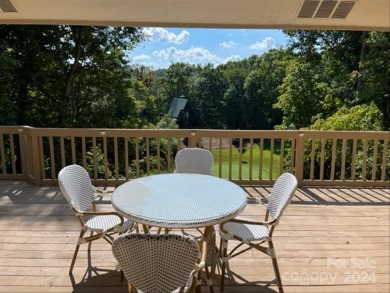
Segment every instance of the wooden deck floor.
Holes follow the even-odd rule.
[[[274,241],[285,292],[390,292],[389,248],[389,189],[347,188],[311,188],[299,188],[292,203],[288,208],[274,234]],[[27,182],[11,181],[0,181],[0,292],[127,292],[126,284],[120,282],[120,274],[115,269],[115,263],[109,244],[102,240],[94,242],[92,251],[89,256],[85,247],[80,250],[73,276],[67,274],[79,229],[79,224],[56,187],[36,187]],[[231,262],[226,292],[278,292],[275,285],[266,285],[274,280],[272,265],[269,258],[256,252],[247,252]],[[249,203],[244,213],[251,217],[257,217],[262,214],[262,207]],[[266,195],[270,188],[260,188],[246,187],[248,193],[255,196]],[[99,200],[99,209],[110,209],[110,193]],[[214,278],[215,292],[219,292],[219,268],[217,265]],[[202,287],[202,292],[208,292],[207,287]]]

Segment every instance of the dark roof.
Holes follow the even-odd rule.
[[[178,118],[178,117],[180,113],[185,107],[188,101],[187,99],[179,98],[174,98],[171,103],[170,106],[170,108],[168,112],[168,116],[172,118]]]

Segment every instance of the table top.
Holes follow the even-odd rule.
[[[136,179],[125,183],[121,185],[113,191],[112,203],[113,207],[119,214],[136,222],[149,225],[166,228],[188,228],[203,227],[221,223],[238,215],[246,207],[246,192],[239,186],[227,180],[212,176],[206,175],[173,173],[171,174],[165,174],[153,175]]]

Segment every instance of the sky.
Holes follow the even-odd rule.
[[[244,59],[255,54],[260,55],[273,48],[285,47],[287,44],[287,37],[283,34],[282,30],[270,29],[211,29],[189,28],[174,28],[148,27],[143,29],[148,39],[137,46],[134,50],[129,52],[128,57],[131,63],[148,66],[157,69],[167,68],[173,63],[180,62],[204,65],[210,63],[216,65],[227,63],[229,61],[236,61]]]

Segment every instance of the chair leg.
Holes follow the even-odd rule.
[[[147,234],[151,231],[149,231],[149,226],[144,224],[142,224],[143,230],[145,234]]]
[[[72,274],[73,268],[76,260],[80,245],[80,241],[83,237],[86,231],[85,229],[81,229],[77,244],[75,249],[71,264],[69,271],[69,274]]]
[[[280,277],[280,272],[279,270],[277,261],[274,247],[272,241],[269,241],[268,243],[271,250],[272,250],[272,254],[271,257],[274,270],[277,282],[279,283],[277,284],[280,292],[283,292],[281,276]]]
[[[193,277],[193,281],[189,292],[192,293],[200,293],[201,291],[201,285],[198,279],[198,277],[194,275]],[[200,273],[199,271],[198,274]]]
[[[91,249],[92,242],[91,240],[88,244],[88,251],[92,250]],[[91,230],[90,237],[92,237],[94,233],[93,230],[92,232]]]
[[[131,293],[137,293],[138,291],[136,287],[133,287],[135,286],[129,283],[128,286],[128,292]]]
[[[220,288],[220,292],[222,293],[224,292],[224,288],[225,274],[227,258],[227,254],[228,240],[224,239],[221,238],[220,247],[220,255],[222,259],[221,276]]]

